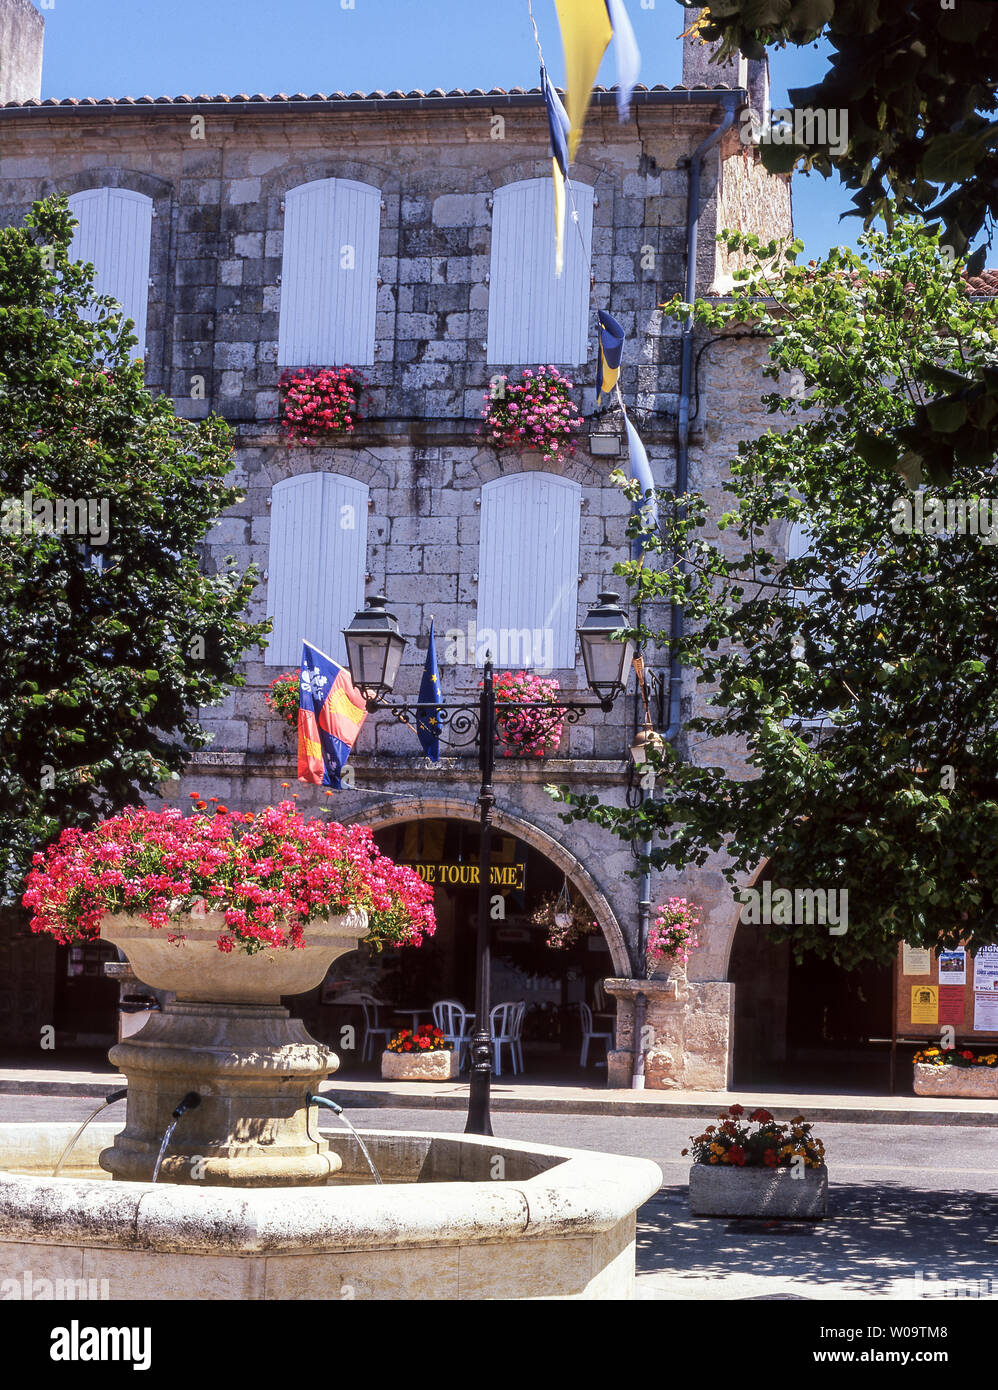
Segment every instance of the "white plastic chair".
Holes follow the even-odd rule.
[[[381,1051],[385,1050],[393,1032],[391,1028],[379,1023],[378,1015],[379,1003],[372,995],[363,993],[356,995],[364,1016],[364,1034],[361,1058],[362,1062],[374,1058],[374,1039],[379,1036],[385,1038]]]
[[[500,1003],[490,1010],[490,1033],[492,1042],[494,1071],[496,1076],[501,1076],[501,1049],[504,1044],[509,1047],[514,1075],[524,1070],[521,1041],[523,1021],[526,1009],[525,1001]]]
[[[603,1042],[606,1050],[608,1051],[613,1040],[613,1033],[594,1030],[593,1012],[586,1002],[580,1002],[578,1007],[580,1011],[582,1027],[582,1041],[579,1066],[585,1068],[588,1064],[589,1044],[594,1041]]]
[[[459,1053],[459,1070],[464,1068],[467,1053],[471,1045],[473,1017],[457,1000],[439,1000],[432,1005],[433,1024],[443,1032],[445,1038]]]

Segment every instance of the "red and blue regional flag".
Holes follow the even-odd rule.
[[[306,641],[303,645],[300,674],[298,729],[298,780],[340,789],[343,770],[367,714],[365,702],[351,680],[348,671]]]

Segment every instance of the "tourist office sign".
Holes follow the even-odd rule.
[[[472,863],[435,863],[411,863],[407,865],[425,882],[431,885],[478,887],[479,883],[479,865]],[[525,886],[525,865],[521,863],[507,864],[492,862],[490,880],[492,886],[501,889],[522,891]]]

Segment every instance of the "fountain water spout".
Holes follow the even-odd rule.
[[[197,1108],[201,1102],[200,1094],[192,1091],[186,1094],[172,1113],[172,1118],[164,1133],[155,1164],[152,1179],[153,1184],[157,1181],[164,1155],[178,1123],[183,1114],[190,1110]]]
[[[363,1140],[350,1121],[345,1115],[342,1107],[330,1099],[307,1092],[306,1097],[306,1112],[311,1105],[318,1105],[329,1109],[340,1118],[354,1136],[377,1184],[383,1185],[383,1181]]]

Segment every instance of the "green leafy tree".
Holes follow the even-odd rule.
[[[197,721],[197,707],[217,703],[231,686],[244,683],[237,664],[268,628],[244,618],[256,573],[228,567],[210,576],[200,567],[200,544],[221,513],[241,496],[226,480],[231,467],[230,431],[220,418],[195,423],[178,418],[168,397],[153,398],[144,387],[142,365],[129,357],[135,340],[117,302],[94,294],[94,267],[68,259],[74,223],[63,198],[36,203],[22,228],[0,229],[0,642],[0,901],[16,902],[31,853],[67,826],[85,826],[156,790],[208,737]]]
[[[939,222],[942,244],[954,259],[967,257],[968,273],[977,274],[984,265],[998,210],[998,6],[990,0],[713,0],[678,0],[686,9],[699,10],[698,32],[705,41],[719,44],[719,58],[740,51],[750,58],[762,57],[768,47],[803,46],[822,38],[830,48],[829,67],[819,84],[789,91],[795,110],[842,113],[848,138],[845,147],[762,143],[763,162],[776,173],[799,166],[838,176],[853,193],[852,215],[862,217],[867,228],[879,217],[889,228],[896,213]],[[949,379],[934,383],[913,432],[928,473],[951,475],[962,455],[994,448],[998,382],[958,369]],[[970,255],[970,247],[983,231],[987,242]],[[933,400],[941,409],[927,410]]]
[[[695,305],[698,325],[716,334],[753,330],[768,337],[767,372],[777,387],[762,399],[777,421],[757,438],[740,444],[725,485],[734,503],[718,516],[703,497],[659,494],[660,527],[647,537],[656,560],[618,564],[637,601],[682,603],[689,619],[678,655],[709,693],[708,710],[685,722],[686,759],[670,746],[661,753],[655,798],[634,809],[617,809],[561,789],[568,819],[590,819],[628,840],[653,840],[651,864],[681,869],[726,849],[729,882],[741,886],[760,862],[778,854],[781,886],[849,890],[848,931],[839,936],[817,921],[792,926],[793,944],[850,965],[889,958],[897,941],[985,943],[998,937],[998,498],[994,450],[966,454],[947,475],[920,489],[920,455],[908,445],[943,379],[998,371],[998,322],[993,301],[969,296],[962,275],[921,222],[901,219],[891,234],[864,233],[859,254],[836,249],[817,267],[794,264],[801,249],[726,232],[724,241],[749,259],[729,300]],[[750,775],[742,780],[711,753],[718,739],[745,748]],[[785,564],[783,545],[795,521],[813,538],[809,552]],[[636,636],[669,646],[669,635],[635,628]],[[736,532],[738,546],[722,545],[723,530]]]
[[[826,149],[770,144],[761,149],[765,164],[784,173],[801,161],[827,175],[834,170],[854,192],[855,211],[869,223],[876,216],[892,218],[894,205],[902,215],[921,214],[944,222],[943,242],[963,257],[980,228],[998,213],[998,84],[998,5],[982,0],[814,0],[678,0],[688,9],[701,11],[698,32],[705,41],[719,44],[719,58],[740,51],[749,58],[761,58],[769,46],[806,45],[823,38],[830,45],[829,69],[819,84],[789,92],[795,108],[843,110],[848,115],[848,147],[837,155]]]

